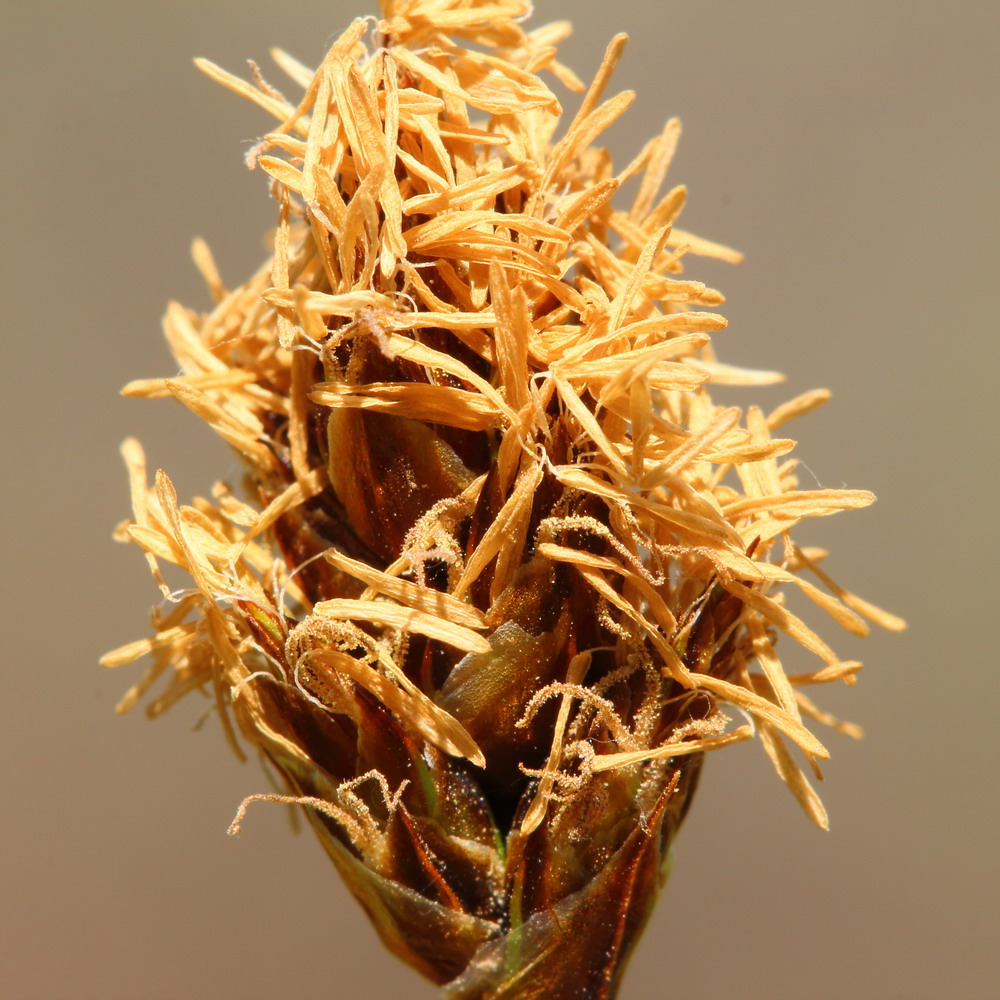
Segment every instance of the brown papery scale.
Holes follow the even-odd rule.
[[[780,376],[718,363],[709,334],[724,327],[721,293],[680,275],[686,256],[740,257],[677,227],[686,189],[661,190],[680,130],[674,119],[622,170],[593,142],[632,103],[632,93],[603,94],[625,41],[616,37],[572,118],[545,81],[585,90],[555,55],[568,23],[524,30],[524,0],[383,0],[383,20],[358,19],[339,37],[315,72],[279,50],[273,57],[301,94],[288,99],[255,71],[250,84],[201,59],[207,75],[257,104],[278,122],[253,150],[248,165],[268,175],[279,212],[272,259],[242,286],[227,288],[200,240],[194,254],[216,303],[206,315],[172,304],[164,323],[182,376],[130,383],[127,395],[176,397],[235,448],[246,466],[246,501],[224,484],[183,507],[163,471],[149,484],[139,444],[125,442],[135,515],[117,533],[142,547],[165,599],[153,613],[154,635],[104,657],[111,667],[148,655],[153,664],[119,707],[124,711],[159,686],[147,709],[154,716],[192,690],[213,696],[233,749],[255,748],[286,789],[253,798],[301,804],[328,854],[392,951],[439,985],[445,998],[611,998],[667,872],[670,847],[691,801],[705,753],[755,735],[812,821],[825,827],[826,814],[790,750],[796,746],[811,767],[828,755],[803,718],[858,733],[821,712],[796,689],[823,681],[853,682],[859,663],[844,661],[784,604],[783,591],[796,587],[851,632],[903,624],[836,585],[818,565],[825,553],[796,546],[790,535],[800,520],[870,504],[866,491],[799,489],[782,424],[826,401],[825,392],[805,393],[769,414],[713,404],[711,385],[766,385]],[[786,676],[774,647],[782,631],[817,657],[813,672]],[[172,593],[157,568],[165,559],[190,573],[191,589]],[[634,176],[635,196],[624,206],[615,193]]]

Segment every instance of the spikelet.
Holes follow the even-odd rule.
[[[809,392],[767,414],[713,404],[710,386],[773,383],[774,371],[743,371],[716,361],[709,335],[725,326],[720,292],[680,275],[687,256],[739,260],[738,253],[677,228],[686,189],[661,190],[680,131],[674,119],[622,170],[594,142],[629,107],[633,94],[604,95],[625,40],[618,35],[570,121],[541,73],[570,89],[584,89],[555,55],[567,23],[525,31],[526,0],[383,0],[383,21],[355,20],[313,73],[282,51],[273,56],[303,93],[289,100],[255,73],[251,84],[202,59],[206,74],[265,110],[276,122],[250,154],[279,205],[272,260],[242,286],[226,288],[204,243],[193,250],[216,304],[206,316],[171,304],[164,328],[182,375],[130,383],[128,395],[177,398],[231,444],[247,466],[248,500],[217,483],[212,497],[181,506],[165,472],[149,480],[139,443],[125,442],[134,514],[116,536],[141,546],[165,600],[153,615],[153,635],[105,656],[108,667],[150,656],[152,665],[119,706],[125,711],[160,685],[147,710],[155,716],[194,689],[212,697],[233,748],[254,747],[286,786],[283,794],[253,797],[302,804],[335,865],[395,953],[459,998],[610,998],[665,874],[667,852],[688,807],[705,754],[755,735],[812,821],[825,827],[826,813],[791,750],[814,767],[828,752],[805,721],[835,723],[797,690],[807,684],[853,680],[857,671],[784,604],[783,591],[796,587],[853,634],[903,623],[840,588],[790,536],[799,521],[872,503],[863,490],[799,490],[784,425],[827,399]],[[813,672],[787,676],[775,648],[781,632],[816,656]],[[171,594],[158,568],[165,561],[188,571],[191,589]],[[631,205],[617,205],[618,188],[638,177]]]

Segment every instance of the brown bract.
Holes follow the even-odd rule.
[[[336,865],[392,950],[446,988],[446,997],[610,997],[664,875],[668,849],[690,801],[704,753],[757,735],[784,781],[817,825],[827,817],[792,751],[813,767],[828,753],[805,722],[835,723],[799,691],[804,684],[854,680],[859,663],[843,661],[783,600],[791,585],[853,633],[903,624],[839,587],[791,537],[799,521],[871,503],[863,490],[799,490],[783,424],[826,400],[809,392],[767,414],[714,404],[711,385],[762,385],[780,376],[718,363],[709,336],[724,327],[721,293],[680,275],[689,255],[738,260],[737,253],[676,228],[686,189],[661,190],[680,132],[675,118],[622,170],[594,142],[630,105],[633,94],[603,94],[625,40],[619,35],[570,120],[542,76],[583,89],[554,56],[568,24],[524,30],[527,2],[387,1],[376,28],[358,19],[339,37],[315,73],[280,51],[274,59],[305,92],[289,100],[254,71],[250,84],[201,59],[208,75],[263,107],[278,123],[254,148],[248,165],[269,174],[279,213],[272,260],[244,285],[226,288],[203,242],[194,251],[216,304],[205,316],[171,304],[164,327],[182,376],[130,383],[127,394],[176,397],[233,446],[245,462],[248,503],[220,482],[212,497],[181,506],[165,472],[149,486],[141,447],[126,441],[134,515],[117,533],[142,547],[163,595],[151,636],[104,657],[110,667],[150,655],[152,666],[119,706],[124,711],[163,681],[147,710],[154,716],[193,689],[212,694],[232,745],[256,748],[286,791],[268,799],[302,803]],[[816,656],[815,671],[788,677],[774,647],[782,631]],[[173,593],[159,572],[163,560],[190,573],[190,589]],[[630,206],[614,198],[629,179],[637,178]]]

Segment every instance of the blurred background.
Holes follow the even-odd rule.
[[[769,407],[806,389],[829,386],[834,401],[796,424],[805,485],[867,487],[880,497],[875,507],[808,524],[799,541],[830,548],[829,570],[841,583],[910,620],[909,631],[856,640],[810,614],[843,657],[866,660],[859,686],[818,691],[824,706],[865,726],[862,743],[824,733],[832,755],[822,793],[832,819],[829,835],[811,828],[755,743],[714,756],[676,851],[675,873],[627,973],[622,1000],[714,994],[750,1000],[917,1000],[994,997],[998,922],[995,639],[996,469],[997,75],[1000,5],[993,2],[710,0],[538,0],[534,25],[572,15],[577,28],[561,57],[588,81],[612,33],[632,36],[611,89],[636,88],[637,104],[604,138],[621,166],[675,113],[686,132],[668,181],[690,187],[683,227],[746,251],[741,267],[690,258],[687,273],[725,291],[730,327],[715,339],[722,360],[786,371],[785,386],[726,392],[724,401]],[[292,836],[284,807],[255,807],[237,840],[225,830],[243,796],[267,788],[259,767],[232,759],[206,701],[191,697],[156,723],[112,709],[143,668],[99,669],[101,652],[143,635],[155,590],[138,549],[114,545],[109,534],[129,508],[118,442],[134,433],[186,497],[239,472],[235,460],[190,413],[171,401],[134,402],[116,395],[127,379],[175,372],[158,328],[168,298],[202,309],[210,305],[188,255],[193,235],[209,240],[225,281],[236,285],[265,257],[265,232],[276,216],[262,174],[245,170],[242,153],[271,125],[265,114],[204,78],[190,61],[201,54],[242,75],[251,57],[283,88],[267,50],[277,44],[313,66],[352,16],[374,12],[374,0],[223,0],[163,3],[37,1],[7,10],[3,51],[3,310],[5,465],[2,745],[5,778],[0,850],[0,993],[11,1000],[318,997],[433,998],[435,991],[384,951],[310,835]],[[785,642],[789,670],[811,665]]]

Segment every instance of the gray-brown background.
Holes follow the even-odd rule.
[[[685,226],[748,252],[741,268],[692,261],[688,273],[724,289],[731,328],[716,339],[724,360],[786,370],[784,388],[729,393],[735,402],[773,402],[820,384],[833,388],[834,402],[796,426],[808,482],[873,489],[877,506],[814,524],[802,537],[832,549],[830,569],[842,582],[910,619],[908,633],[836,644],[842,655],[868,661],[858,688],[826,691],[824,702],[868,729],[859,745],[833,735],[824,796],[833,820],[828,836],[808,827],[755,744],[715,756],[678,848],[675,874],[625,980],[629,999],[710,995],[777,1000],[987,998],[997,975],[996,748],[996,479],[997,91],[994,62],[1000,6],[992,2],[615,1],[540,0],[535,23],[572,14],[578,28],[563,57],[587,79],[615,30],[633,35],[616,84],[639,89],[637,106],[606,137],[621,164],[673,113],[683,117],[686,132],[671,177],[691,188]],[[281,807],[257,807],[237,841],[224,834],[240,798],[265,787],[256,765],[239,766],[226,750],[213,717],[195,732],[206,705],[193,698],[158,722],[112,715],[112,704],[140,670],[99,671],[99,652],[144,633],[146,606],[157,597],[138,551],[112,545],[110,528],[128,509],[118,441],[136,432],[186,496],[237,470],[233,459],[176,403],[119,400],[115,391],[129,378],[173,372],[157,326],[167,298],[208,306],[187,254],[192,235],[208,238],[227,282],[237,283],[264,254],[263,233],[273,217],[262,176],[242,167],[245,145],[268,128],[266,116],[196,73],[190,58],[202,54],[237,72],[276,43],[315,64],[331,36],[373,0],[36,3],[7,8],[3,65],[4,499],[2,909],[0,994],[13,1000],[322,997],[431,998],[434,991],[384,952],[309,836],[292,837]]]

